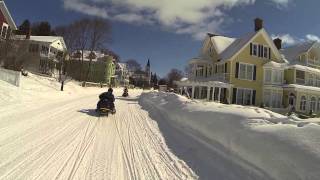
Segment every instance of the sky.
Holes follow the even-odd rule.
[[[199,54],[203,39],[207,32],[233,37],[239,37],[254,30],[253,19],[260,16],[264,21],[264,26],[269,34],[274,38],[278,37],[282,38],[285,46],[289,46],[306,41],[311,40],[320,41],[320,22],[318,18],[318,12],[320,5],[320,0],[30,0],[26,1],[16,0],[5,0],[9,10],[17,25],[21,24],[23,20],[28,19],[32,22],[45,21],[49,21],[53,26],[64,25],[84,17],[99,17],[107,19],[112,23],[112,43],[107,46],[121,56],[122,62],[131,59],[135,59],[144,66],[149,58],[151,62],[151,69],[159,75],[164,76],[173,68],[183,70],[189,60]]]

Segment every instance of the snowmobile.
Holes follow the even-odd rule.
[[[124,97],[128,97],[129,96],[128,91],[128,90],[129,89],[125,88],[123,93],[122,96]]]
[[[98,110],[99,115],[102,116],[108,116],[111,112],[111,114],[115,114],[116,112],[115,108],[112,108],[111,103],[106,100],[104,101],[102,101],[101,105],[100,103],[100,108]]]

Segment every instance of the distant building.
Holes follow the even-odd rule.
[[[144,71],[143,70],[139,70],[132,73],[130,77],[131,81],[130,83],[136,86],[141,87],[151,87],[151,69],[150,60],[148,60],[147,64]]]
[[[85,80],[86,76],[88,72],[89,71],[89,75],[87,80],[91,82],[102,83],[106,83],[110,85],[115,86],[116,82],[115,76],[116,70],[116,64],[115,59],[111,56],[102,52],[96,51],[91,51],[85,50],[83,53],[83,63],[82,60],[82,55],[81,51],[76,51],[73,53],[71,55],[68,67],[68,74],[72,77],[78,80]],[[91,69],[89,70],[89,65],[91,59]]]
[[[27,59],[23,62],[23,68],[32,72],[39,73],[51,76],[56,77],[58,76],[61,69],[61,65],[64,58],[67,52],[67,48],[65,43],[63,37],[55,36],[33,36],[29,35],[16,35],[14,39],[16,43],[20,43],[24,48],[28,48],[24,51],[24,55]]]
[[[1,42],[3,46],[1,47],[3,52],[1,58],[5,60],[4,66],[8,68],[14,68],[15,70],[19,70],[22,68],[37,73],[44,74],[52,76],[57,76],[61,70],[61,63],[67,51],[67,48],[64,41],[62,37],[46,36],[31,36],[31,31],[30,29],[26,35],[14,35],[17,28],[6,6],[4,1],[0,1],[0,25],[1,27],[0,32]]]
[[[123,63],[116,63],[115,77],[116,85],[125,86],[129,85],[129,72],[127,66],[127,64]]]

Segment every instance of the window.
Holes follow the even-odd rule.
[[[306,98],[307,97],[303,96],[301,98],[300,106],[300,110],[305,111],[306,109]]]
[[[270,48],[266,46],[258,44],[256,44],[252,43],[251,52],[252,55],[255,56],[262,58],[265,58],[270,59]]]
[[[5,26],[3,26],[2,31],[2,38],[6,38],[7,32],[7,27]]]
[[[266,83],[271,83],[272,81],[271,82],[272,70],[270,69],[266,69],[265,72],[265,77],[264,75],[265,79],[264,77]]]
[[[255,65],[247,64],[240,63],[239,68],[239,78],[245,80],[253,80],[253,76],[254,66]]]
[[[312,97],[310,103],[310,108],[314,113],[316,110],[316,98],[314,97]]]
[[[318,98],[317,105],[317,111],[320,111],[320,98]]]
[[[257,44],[253,44],[252,53],[252,55],[257,56],[258,56],[258,45]]]
[[[264,92],[264,103],[266,107],[279,108],[281,107],[282,101],[282,92],[281,90],[265,89]]]
[[[237,89],[237,96],[236,103],[240,105],[251,105],[252,103],[253,91],[250,89]]]
[[[217,67],[217,73],[224,73],[225,69],[225,64],[218,64]]]

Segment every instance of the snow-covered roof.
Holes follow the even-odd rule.
[[[293,68],[299,70],[312,73],[320,73],[320,70],[315,68],[310,67],[302,65],[294,64],[296,65],[291,65],[286,68],[290,69],[288,68]]]
[[[233,55],[240,51],[242,48],[243,47],[258,33],[256,32],[252,32],[242,37],[237,39],[224,50],[220,55],[221,60],[226,60],[230,59]]]
[[[228,37],[222,36],[212,36],[211,39],[211,41],[217,52],[219,55],[222,52],[234,42],[237,39]]]
[[[262,66],[265,68],[276,68],[285,69],[287,67],[287,63],[279,63],[274,61],[270,61],[266,63]]]
[[[316,42],[310,41],[302,43],[280,50],[280,51],[288,61],[292,64],[294,63],[294,61],[298,60],[299,55],[301,55],[303,53],[307,52],[313,47]]]
[[[1,0],[0,3],[0,9],[5,18],[7,22],[11,28],[11,29],[16,30],[17,30],[16,24],[15,23],[6,5],[4,1]]]
[[[181,82],[186,81],[189,79],[185,77],[184,77],[180,79]]]
[[[320,88],[318,87],[311,86],[307,86],[295,84],[287,84],[289,85],[284,85],[283,88],[293,88],[300,89],[306,91],[316,91],[320,93]]]

